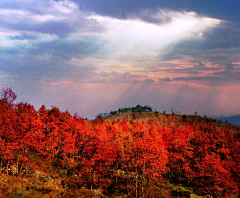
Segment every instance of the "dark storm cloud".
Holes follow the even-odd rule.
[[[10,78],[15,78],[21,81],[30,80],[39,81],[48,79],[57,80],[62,80],[70,78],[71,79],[82,79],[82,80],[90,78],[95,74],[96,69],[97,68],[91,65],[87,66],[75,66],[68,64],[62,59],[59,57],[50,58],[43,56],[30,56],[27,58],[19,56],[15,56],[15,59],[7,58],[1,58],[0,71],[10,76]]]
[[[172,80],[168,77],[164,78],[159,78],[159,81],[168,82],[172,82]]]
[[[233,80],[240,80],[240,72],[238,71],[222,71],[214,73],[214,75],[218,76],[224,79]]]
[[[30,24],[25,21],[22,22],[12,23],[4,21],[2,16],[2,20],[1,18],[0,21],[3,26],[4,23],[5,28],[8,28],[17,31],[22,31],[23,33],[21,34],[28,34],[24,32],[35,32],[49,34],[64,35],[62,36],[67,35],[72,32],[75,28],[65,22],[55,21],[48,22],[46,23],[34,24],[30,23]]]
[[[145,0],[131,0],[133,1],[125,0],[115,0],[117,1],[109,0],[90,0],[92,1],[86,0],[73,0],[76,2],[84,9],[93,11],[98,13],[102,15],[106,15],[113,16],[118,18],[122,18],[124,12],[124,17],[128,18],[128,16],[137,15],[145,9],[150,10],[163,9],[176,10],[193,11],[199,13],[203,15],[230,21],[240,22],[240,5],[239,0],[223,1],[210,1],[204,0],[200,1],[184,0],[178,1],[180,0],[165,1],[167,0],[153,0],[149,1]]]
[[[186,74],[195,74],[195,75],[203,73],[206,71],[215,71],[220,69],[216,67],[215,68],[211,67],[207,67],[201,62],[199,60],[197,64],[193,62],[193,67],[189,67],[181,69],[179,69],[175,68],[171,70],[169,68],[169,71],[173,72],[171,73]]]
[[[42,54],[50,55],[53,57],[58,57],[63,60],[69,60],[73,57],[77,58],[81,58],[88,55],[92,55],[96,53],[97,53],[98,50],[104,46],[104,43],[93,37],[87,36],[83,37],[58,37],[54,40],[53,41],[37,43],[34,47],[29,50],[29,53],[33,55],[36,54],[44,55]]]
[[[173,78],[173,81],[203,81],[207,80],[207,81],[211,80],[209,81],[216,80],[220,80],[221,78],[222,77],[210,76],[206,76],[202,77],[181,77]]]
[[[223,24],[203,34],[203,40],[187,40],[177,43],[171,51],[163,56],[163,60],[169,60],[181,58],[181,56],[187,56],[185,55],[191,56],[208,61],[236,61],[233,59],[237,58],[240,51],[240,28],[238,28],[237,24],[231,23],[226,22],[225,24],[223,21]]]
[[[143,83],[148,83],[146,84],[150,83],[154,83],[154,80],[150,79],[152,78],[148,78],[144,80]]]
[[[24,80],[28,79],[37,80],[51,79],[58,80],[66,78],[77,79],[87,79],[91,77],[95,74],[96,67],[92,65],[81,64],[81,60],[78,65],[73,65],[70,63],[72,56],[80,59],[87,55],[93,54],[95,51],[96,45],[92,46],[88,41],[80,40],[67,41],[68,38],[57,38],[49,42],[37,43],[33,47],[27,48],[22,47],[10,49],[6,48],[1,49],[0,61],[0,71],[10,75],[16,77],[20,80]]]
[[[212,74],[215,70],[216,76],[218,71],[225,75],[221,75],[221,80],[229,80],[238,79],[239,72],[239,68],[233,62],[240,62],[240,29],[235,23],[231,22],[223,22],[220,26],[213,29],[203,34],[203,40],[186,40],[178,43],[172,48],[167,53],[162,56],[161,59],[166,61],[175,60],[181,60],[185,57],[190,57],[195,60],[191,62],[193,63],[193,67],[181,68],[176,68],[177,64],[169,65],[169,69],[164,70],[172,73],[187,74],[201,74],[207,71],[212,71]],[[220,77],[213,77],[210,76],[206,77],[192,77],[185,79],[185,77],[174,80],[193,80],[197,81],[208,80],[218,80]],[[210,62],[215,67],[206,67],[203,62]]]
[[[102,72],[97,75],[99,76],[95,76],[96,78],[91,82],[96,83],[128,83],[139,83],[140,81],[138,80],[140,76],[135,74],[128,72],[121,73],[114,71],[109,73],[105,72]]]

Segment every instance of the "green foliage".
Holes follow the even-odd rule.
[[[106,117],[104,116],[111,115],[115,115],[124,113],[133,112],[151,112],[153,111],[151,107],[149,106],[145,106],[137,105],[134,107],[120,108],[117,110],[111,111],[108,113],[102,113],[97,115],[96,117],[99,118]]]

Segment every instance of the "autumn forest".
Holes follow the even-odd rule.
[[[157,112],[150,111],[132,112],[130,111],[89,120],[81,118],[77,114],[73,115],[67,111],[63,112],[56,107],[48,109],[43,105],[37,111],[31,104],[22,102],[15,103],[16,95],[10,88],[2,90],[0,101],[0,197],[195,197],[239,197],[240,183],[240,127],[213,119],[194,115],[166,114]]]

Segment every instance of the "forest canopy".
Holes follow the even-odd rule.
[[[76,115],[71,115],[68,111],[62,112],[56,107],[48,109],[43,105],[38,111],[30,103],[15,103],[16,95],[11,89],[3,89],[0,100],[0,163],[1,177],[15,175],[15,177],[30,178],[31,170],[36,175],[41,169],[46,174],[54,176],[62,190],[70,190],[74,193],[81,189],[98,190],[105,196],[152,197],[167,197],[164,187],[171,184],[188,187],[190,191],[200,195],[210,195],[214,197],[235,197],[239,196],[240,180],[239,158],[240,152],[239,127],[222,122],[198,116],[186,116],[155,113],[155,119],[147,120],[142,119],[132,120],[121,120],[105,121],[98,119],[91,121],[85,120]],[[144,111],[148,114],[152,111],[151,107],[137,106],[133,108],[119,109],[118,113]],[[27,189],[39,189],[23,182],[22,186],[27,185]],[[60,193],[55,189],[50,189],[49,193],[56,193]]]

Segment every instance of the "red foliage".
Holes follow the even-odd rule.
[[[100,119],[93,122],[87,121],[77,116],[73,116],[67,112],[61,112],[56,106],[49,110],[43,106],[37,111],[28,103],[13,104],[16,96],[11,89],[3,90],[0,101],[0,158],[1,168],[6,168],[7,172],[10,165],[15,165],[18,169],[17,175],[26,167],[32,165],[33,161],[32,156],[39,157],[49,162],[58,169],[68,169],[69,175],[74,174],[81,180],[82,184],[89,188],[103,188],[109,195],[115,191],[121,190],[130,196],[138,196],[140,185],[142,196],[148,192],[147,186],[149,180],[161,182],[168,180],[173,183],[192,187],[201,194],[209,194],[222,197],[230,192],[235,193],[239,192],[240,174],[240,150],[239,131],[232,132],[229,128],[223,128],[206,119],[200,122],[194,117],[192,121],[187,121],[186,117],[183,121],[175,121],[175,115],[170,116],[166,115],[162,121],[120,121],[104,122]],[[131,189],[135,186],[135,192]]]

